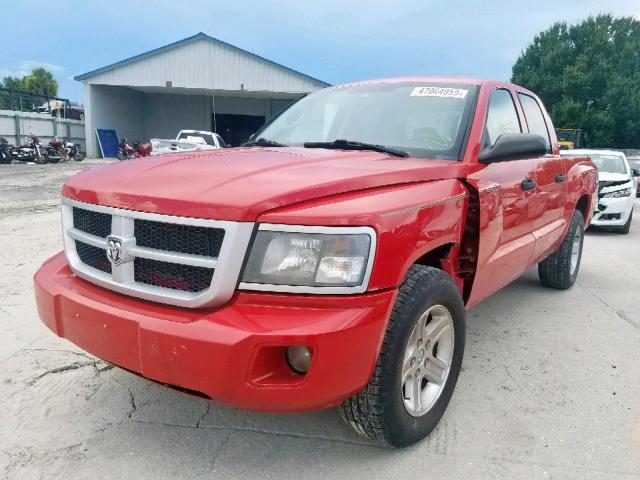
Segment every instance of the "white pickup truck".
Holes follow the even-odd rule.
[[[218,134],[209,131],[189,130],[181,130],[175,139],[161,139],[153,138],[150,140],[152,145],[152,155],[156,155],[175,152],[179,152],[216,149],[226,147],[224,140]]]

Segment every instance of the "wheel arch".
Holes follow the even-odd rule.
[[[448,242],[432,248],[425,252],[414,261],[411,266],[418,264],[419,265],[427,266],[437,268],[441,270],[445,270],[443,267],[442,262],[450,255],[451,249],[455,247],[455,243],[451,242]],[[408,268],[406,274],[408,272]]]
[[[417,251],[415,256],[411,260],[403,273],[404,278],[408,274],[411,268],[415,265],[419,265],[431,267],[441,270],[450,276],[462,294],[463,292],[463,281],[457,274],[455,259],[458,257],[460,244],[456,242],[445,241],[437,245],[430,245],[427,250]]]
[[[582,194],[576,202],[575,209],[581,212],[583,217],[586,224],[590,218],[588,214],[591,210],[591,205],[590,196],[586,194]]]

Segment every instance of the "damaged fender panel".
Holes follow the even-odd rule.
[[[462,237],[469,194],[461,182],[455,179],[408,184],[365,190],[320,199],[272,211],[260,216],[258,222],[309,225],[363,225],[373,227],[378,235],[375,263],[369,285],[369,290],[374,290],[395,287],[401,283],[409,267],[425,254],[444,244],[458,244]]]

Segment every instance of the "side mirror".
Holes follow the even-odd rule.
[[[486,164],[497,162],[514,160],[537,157],[548,153],[548,148],[547,141],[541,136],[537,134],[527,133],[504,133],[499,136],[494,144],[480,153],[479,158],[480,162]]]
[[[636,177],[640,177],[640,169],[632,169],[631,168],[632,176]]]

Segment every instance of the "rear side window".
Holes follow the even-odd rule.
[[[510,91],[503,89],[496,89],[491,93],[488,110],[483,144],[486,146],[492,146],[500,135],[506,133],[521,133],[521,128],[515,106]]]
[[[540,135],[544,138],[547,146],[547,152],[551,152],[551,147],[548,130],[542,111],[537,101],[532,97],[522,93],[518,93],[518,97],[522,106],[529,129],[529,133],[532,133]]]

